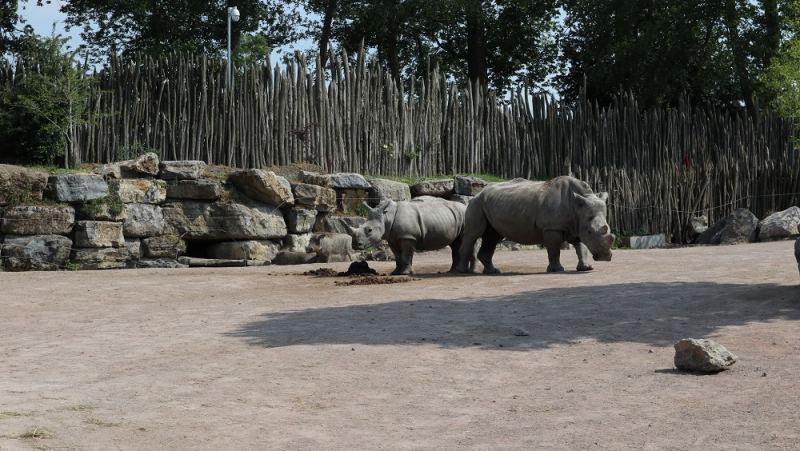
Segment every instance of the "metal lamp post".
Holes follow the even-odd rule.
[[[227,32],[228,30],[227,43],[227,85],[229,88],[231,79],[231,66],[232,68],[231,59],[231,21],[237,22],[240,18],[240,12],[236,6],[232,6],[227,8]]]

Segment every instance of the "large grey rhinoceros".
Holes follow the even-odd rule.
[[[595,261],[610,261],[612,256],[611,248],[615,240],[606,219],[607,193],[594,194],[588,184],[572,177],[562,176],[543,182],[533,182],[520,178],[505,182],[489,184],[470,202],[466,212],[465,231],[460,251],[461,259],[455,270],[467,273],[469,253],[479,237],[483,240],[477,257],[484,266],[483,273],[498,273],[492,262],[492,257],[498,242],[505,238],[521,244],[543,244],[547,249],[549,264],[546,271],[555,272],[565,270],[559,261],[561,245],[566,241],[574,246],[579,259],[577,271],[585,271],[593,269],[586,261],[587,246]]]
[[[368,220],[357,229],[348,226],[347,231],[353,238],[352,244],[354,249],[362,250],[380,243],[381,239],[386,240],[395,256],[396,268],[391,274],[396,275],[413,274],[412,261],[415,250],[437,250],[450,245],[452,252],[452,265],[449,271],[453,272],[458,262],[459,249],[462,243],[463,229],[466,207],[462,204],[442,199],[421,201],[400,201],[384,200],[372,209],[365,201],[364,206],[368,211]],[[470,267],[475,268],[474,251],[470,251],[472,258],[467,257]]]

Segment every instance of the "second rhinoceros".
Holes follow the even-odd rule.
[[[549,261],[547,272],[555,272],[565,270],[560,263],[560,246],[566,241],[574,246],[579,259],[577,270],[584,271],[594,269],[586,261],[587,246],[595,261],[610,261],[612,256],[611,248],[615,240],[607,222],[607,193],[594,194],[588,184],[572,177],[562,176],[543,182],[533,182],[522,179],[488,185],[470,202],[466,213],[464,238],[461,249],[461,258],[456,270],[460,272],[468,272],[468,253],[474,246],[479,237],[483,239],[477,258],[484,266],[483,273],[498,273],[491,260],[497,243],[504,238],[525,245],[542,244],[546,247]]]
[[[799,238],[795,241],[794,250],[794,251],[798,266],[798,270],[800,270],[800,238]]]
[[[358,228],[347,227],[348,232],[353,238],[353,249],[362,250],[379,244],[382,239],[386,240],[395,256],[396,267],[392,275],[413,274],[412,260],[415,250],[437,250],[450,245],[452,252],[452,265],[449,271],[454,271],[459,259],[459,249],[462,244],[463,229],[466,207],[462,204],[441,199],[422,201],[400,201],[384,200],[372,209],[365,201],[364,206],[368,211],[368,220]],[[475,268],[475,259],[467,257],[469,266]]]

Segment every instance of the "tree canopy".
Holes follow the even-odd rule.
[[[82,28],[81,36],[95,59],[100,60],[110,53],[134,54],[141,53],[156,56],[173,51],[187,51],[221,57],[227,45],[227,6],[237,6],[241,14],[240,20],[232,23],[232,47],[237,48],[242,34],[256,34],[266,39],[273,48],[297,40],[302,19],[294,3],[268,0],[205,1],[183,0],[168,1],[158,0],[71,0],[60,8],[67,16],[66,25]],[[87,16],[93,20],[86,22]]]
[[[233,23],[233,45],[238,63],[262,62],[271,51],[304,39],[313,42],[312,52],[329,62],[328,47],[345,48],[352,56],[361,46],[398,81],[423,75],[434,65],[460,83],[471,80],[499,91],[519,87],[556,89],[563,99],[576,99],[582,91],[590,99],[606,105],[621,89],[633,92],[642,107],[669,105],[686,96],[692,103],[712,102],[736,108],[745,107],[753,114],[788,91],[775,85],[791,64],[796,39],[798,0],[610,0],[252,0],[72,0],[61,5],[68,26],[79,27],[95,63],[114,53],[159,55],[174,51],[191,51],[221,58],[227,41],[226,7],[235,3],[241,12],[241,21]],[[16,22],[16,0],[0,5],[0,46],[11,43]]]
[[[684,92],[694,102],[713,101],[731,105],[742,103],[753,113],[756,109],[755,98],[764,92],[758,82],[758,75],[767,65],[779,47],[785,23],[779,13],[779,0],[716,0],[701,2],[690,0],[618,0],[607,2],[588,0],[567,0],[565,6],[566,16],[562,47],[564,62],[567,68],[558,78],[558,87],[563,96],[574,99],[584,86],[588,97],[605,103],[620,89],[633,91],[645,107],[675,103]]]

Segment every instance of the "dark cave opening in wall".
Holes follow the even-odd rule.
[[[213,245],[224,241],[226,240],[186,240],[186,252],[184,255],[188,257],[201,258],[211,258],[208,253],[208,248]]]

